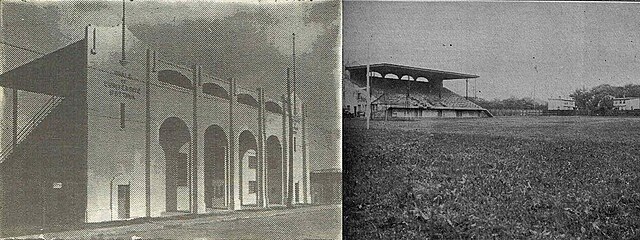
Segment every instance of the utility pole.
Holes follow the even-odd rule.
[[[366,76],[367,84],[366,88],[367,92],[367,106],[365,110],[366,118],[366,129],[368,129],[370,128],[371,108],[371,100],[370,81],[370,66],[371,65],[367,64],[367,71]]]

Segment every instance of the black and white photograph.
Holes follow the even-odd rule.
[[[342,239],[341,84],[341,46],[342,2],[336,0],[318,1],[147,1],[143,0],[75,1],[1,0],[0,5],[0,123],[0,238],[39,239]]]
[[[343,224],[344,239],[640,239],[640,41],[640,4],[628,2],[489,1],[345,1],[343,5],[342,107],[343,127]]]

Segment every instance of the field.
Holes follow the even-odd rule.
[[[345,120],[343,127],[344,234],[346,239],[484,239],[488,238],[503,239],[623,239],[640,238],[640,118],[590,117],[502,117],[478,119],[434,119],[419,121],[372,121],[370,130],[364,129],[364,120]]]

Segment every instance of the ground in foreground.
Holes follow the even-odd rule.
[[[348,120],[343,123],[344,202],[345,238],[382,238],[387,239],[410,238],[456,239],[483,238],[519,239],[524,238],[564,238],[577,239],[610,238],[619,239],[640,237],[640,140],[640,118],[569,117],[512,117],[479,119],[438,119],[408,122],[372,122],[372,129],[365,130],[363,121]]]

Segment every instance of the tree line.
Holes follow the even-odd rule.
[[[544,110],[548,107],[546,103],[542,103],[531,98],[526,97],[522,98],[511,97],[506,99],[500,99],[488,100],[480,98],[469,98],[469,100],[482,107],[486,109],[521,109],[540,110]]]
[[[630,84],[622,86],[612,86],[608,84],[602,84],[590,89],[584,88],[575,90],[570,96],[575,99],[577,108],[582,111],[595,112],[606,112],[613,109],[613,98],[628,97],[640,97],[640,85]]]

